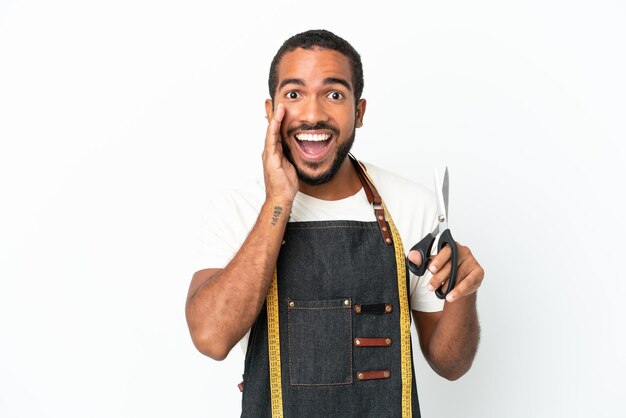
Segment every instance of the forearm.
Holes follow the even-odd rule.
[[[461,377],[470,369],[476,353],[480,336],[480,329],[476,307],[476,292],[450,303],[446,301],[441,318],[433,331],[428,350],[427,358],[432,368],[440,375],[450,380],[455,380]]]
[[[254,323],[264,302],[271,280],[292,205],[279,202],[265,201],[255,224],[243,245],[231,261],[224,269],[209,277],[204,278],[195,289],[190,289],[186,307],[187,320],[193,341],[199,351],[215,359],[223,359],[234,345],[241,339]]]

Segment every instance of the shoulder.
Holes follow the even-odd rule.
[[[204,209],[197,234],[200,247],[200,260],[199,265],[203,268],[223,268],[239,249],[257,218],[264,199],[264,190],[262,182],[259,180],[242,187],[216,193]]]
[[[246,235],[254,223],[258,215],[264,199],[264,190],[262,181],[258,180],[254,180],[245,186],[228,190],[224,190],[213,197],[206,209],[204,215],[204,220],[207,228],[220,235],[224,235],[224,238],[233,237],[238,237],[243,234]]]
[[[429,189],[423,185],[403,177],[385,169],[366,163],[367,170],[400,233],[406,252],[416,242],[434,229],[436,223],[437,209],[434,191]]]
[[[401,176],[393,172],[369,163],[365,163],[368,172],[383,199],[387,204],[390,210],[392,205],[397,206],[410,206],[413,208],[421,207],[425,209],[430,208],[436,211],[436,203],[434,191],[421,184]]]
[[[256,179],[247,185],[240,187],[223,191],[216,196],[210,205],[210,209],[215,212],[223,214],[226,220],[232,220],[233,216],[239,220],[246,220],[251,216],[255,219],[263,203],[264,197],[264,187],[261,179]]]

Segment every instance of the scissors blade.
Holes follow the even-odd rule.
[[[443,184],[442,187],[442,191],[445,209],[445,213],[446,219],[448,218],[449,214],[448,210],[448,206],[449,200],[448,202],[449,190],[449,176],[448,167],[446,166]]]
[[[439,177],[436,170],[434,175],[435,181],[435,187],[437,204],[438,216],[438,228],[439,234],[447,229],[447,217],[445,199],[443,189],[440,185]]]

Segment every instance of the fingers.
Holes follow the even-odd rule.
[[[278,105],[276,111],[275,111],[268,127],[270,135],[280,135],[280,128],[283,118],[285,114],[285,108],[282,103]]]
[[[268,125],[265,141],[265,146],[262,154],[266,195],[266,199],[283,204],[291,204],[298,190],[298,180],[297,173],[293,165],[288,161],[283,152],[281,136],[281,126],[286,114],[286,109],[284,104],[278,104]],[[270,104],[266,102],[266,109],[270,114],[271,110]]]
[[[477,268],[472,269],[461,281],[457,283],[456,287],[445,297],[448,302],[452,302],[462,297],[467,296],[471,294],[476,292],[480,286],[484,277],[484,271],[481,266],[477,266]]]
[[[437,273],[433,275],[433,276],[429,282],[428,286],[429,290],[433,290],[437,289],[446,283],[450,275],[451,271],[451,263],[448,262],[439,269]],[[432,266],[432,260],[431,263]],[[445,286],[444,289],[445,291]]]
[[[281,124],[285,114],[285,108],[283,104],[278,104],[277,108],[272,117],[268,126],[266,137],[265,148],[270,155],[275,153],[277,150],[277,145],[280,145],[281,133],[280,134]]]
[[[432,257],[428,268],[431,273],[436,274],[445,264],[449,262],[452,254],[450,247],[446,244],[438,253],[438,254]]]
[[[408,257],[409,261],[419,267],[422,263],[422,256],[420,252],[415,250],[411,250],[410,252],[409,250]]]
[[[460,298],[471,294],[477,291],[481,284],[484,277],[484,271],[472,254],[468,247],[457,244],[459,255],[458,266],[456,276],[456,284],[454,289],[447,294],[446,299],[448,302],[452,302]],[[434,274],[428,284],[428,288],[432,291],[442,286],[444,291],[447,289],[447,283],[451,270],[451,249],[446,245],[438,254],[430,260],[429,270]]]

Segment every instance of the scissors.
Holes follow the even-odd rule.
[[[449,181],[448,168],[446,167],[443,184],[440,188],[439,183],[439,178],[435,172],[435,188],[437,197],[438,219],[438,224],[436,229],[432,232],[428,234],[410,249],[415,250],[421,254],[423,262],[419,267],[408,260],[409,270],[419,277],[424,274],[430,261],[429,258],[436,235],[441,234],[438,243],[438,253],[444,246],[448,245],[452,251],[451,264],[451,271],[446,290],[443,292],[444,282],[435,292],[438,298],[444,299],[449,292],[453,289],[456,283],[456,275],[458,263],[458,249],[449,229],[447,216],[448,212],[448,203]]]

